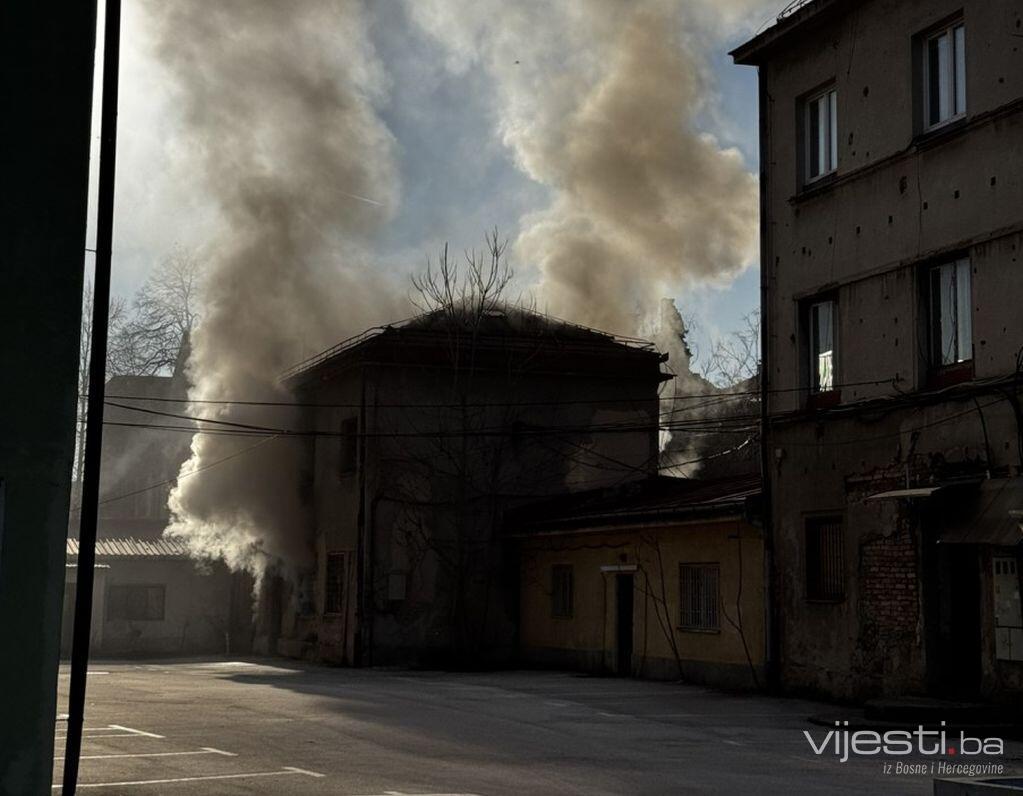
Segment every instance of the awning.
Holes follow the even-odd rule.
[[[904,489],[892,490],[868,496],[863,500],[867,501],[873,501],[893,499],[900,499],[927,498],[943,487],[937,486],[930,487],[910,488]]]
[[[976,490],[963,497],[962,502],[946,515],[946,524],[939,534],[939,542],[946,544],[969,544],[1003,546],[1015,546],[1023,542],[1023,478],[989,479],[979,484]]]

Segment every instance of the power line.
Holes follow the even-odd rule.
[[[99,500],[98,505],[104,505],[115,502],[165,486],[172,485],[179,481],[219,465],[251,451],[273,440],[275,437],[267,437],[252,445],[244,448],[229,455],[203,465],[169,479],[163,480],[129,492]],[[80,511],[81,506],[70,509],[72,513]]]
[[[745,390],[693,394],[596,398],[531,400],[517,401],[438,402],[429,403],[407,402],[379,403],[367,404],[367,408],[382,409],[496,408],[504,407],[553,406],[607,404],[644,403],[655,400],[662,402],[673,402],[689,400],[725,398],[760,395],[760,390]],[[201,399],[118,394],[105,396],[109,399],[168,403],[300,408],[363,408],[363,403],[330,403],[290,401],[220,399]],[[833,389],[898,383],[898,377],[836,384]],[[807,391],[806,387],[768,389],[768,394],[782,394]]]

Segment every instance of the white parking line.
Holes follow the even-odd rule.
[[[77,789],[92,788],[140,786],[186,782],[207,781],[292,775],[302,775],[319,778],[325,777],[326,775],[293,767],[285,767],[280,770],[272,771],[242,773],[159,779],[94,783],[78,783]],[[56,790],[60,789],[62,785],[53,785],[51,789]]]
[[[83,740],[90,740],[102,738],[125,737],[145,737],[159,739],[163,739],[165,736],[120,725],[111,724],[104,727],[83,728]],[[54,734],[54,741],[66,740],[67,732],[63,734]],[[84,733],[96,733],[85,737]],[[109,733],[110,730],[120,731],[115,733]]]
[[[100,754],[102,755],[82,755],[79,759],[103,759],[126,758],[153,757],[184,756],[210,754],[216,754],[224,756],[237,757],[237,754],[210,747],[204,747],[199,750],[193,751],[160,752],[142,753]],[[55,756],[53,760],[63,760],[64,756]]]
[[[111,729],[116,729],[147,737],[160,739],[165,737],[165,736],[140,730],[127,727],[125,726],[112,724],[107,726]]]

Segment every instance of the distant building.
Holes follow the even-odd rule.
[[[316,552],[316,568],[298,588],[271,582],[264,604],[263,626],[278,634],[259,643],[287,654],[362,665],[392,662],[466,664],[510,659],[513,654],[518,602],[517,566],[499,533],[505,509],[538,498],[645,477],[657,472],[659,391],[662,357],[646,342],[621,338],[518,310],[494,311],[472,321],[434,312],[408,322],[371,330],[293,369],[286,381],[299,402],[306,404],[304,427],[318,433],[309,444],[307,487],[313,512],[309,535]]]
[[[182,347],[174,373],[168,376],[114,376],[108,381],[102,459],[92,638],[92,652],[102,655],[173,655],[220,652],[244,652],[251,648],[251,581],[246,575],[230,573],[222,562],[198,562],[188,556],[182,543],[161,538],[169,519],[167,496],[190,452],[191,434],[145,428],[154,424],[152,415],[123,408],[129,406],[162,412],[183,412],[188,385],[184,373],[188,345]],[[62,654],[69,655],[75,590],[72,585],[77,581],[78,515],[74,510],[68,542],[62,647]]]
[[[915,0],[816,0],[792,5],[777,23],[734,51],[734,59],[759,68],[764,385],[766,394],[765,467],[776,613],[774,659],[785,686],[852,698],[908,693],[1019,700],[1023,694],[1023,614],[1020,603],[1023,440],[1020,388],[1023,383],[1023,179],[1019,176],[1023,157],[1023,7],[1008,0],[919,2]]]
[[[133,655],[170,655],[237,652],[248,648],[246,623],[251,591],[240,579],[232,577],[222,562],[199,565],[189,557],[183,543],[159,538],[144,539],[116,537],[97,540],[95,592],[91,633],[91,653],[98,655],[112,656]],[[65,591],[65,613],[71,616],[77,577],[78,539],[68,539],[67,544],[67,587]],[[62,648],[66,654],[70,652],[72,624],[63,624]],[[231,637],[240,625],[242,637]]]
[[[665,679],[680,679],[726,687],[751,687],[764,684],[765,640],[764,549],[758,514],[760,488],[758,476],[707,480],[656,476],[613,487],[575,493],[535,503],[509,512],[507,533],[518,542],[520,566],[520,655],[526,663]]]

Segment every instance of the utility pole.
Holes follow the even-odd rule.
[[[119,0],[107,0],[104,28],[102,106],[97,217],[97,231],[92,330],[89,370],[89,388],[85,443],[84,469],[82,475],[78,567],[73,634],[67,733],[62,794],[72,796],[76,789],[82,737],[92,612],[101,459],[113,230],[121,5]]]

